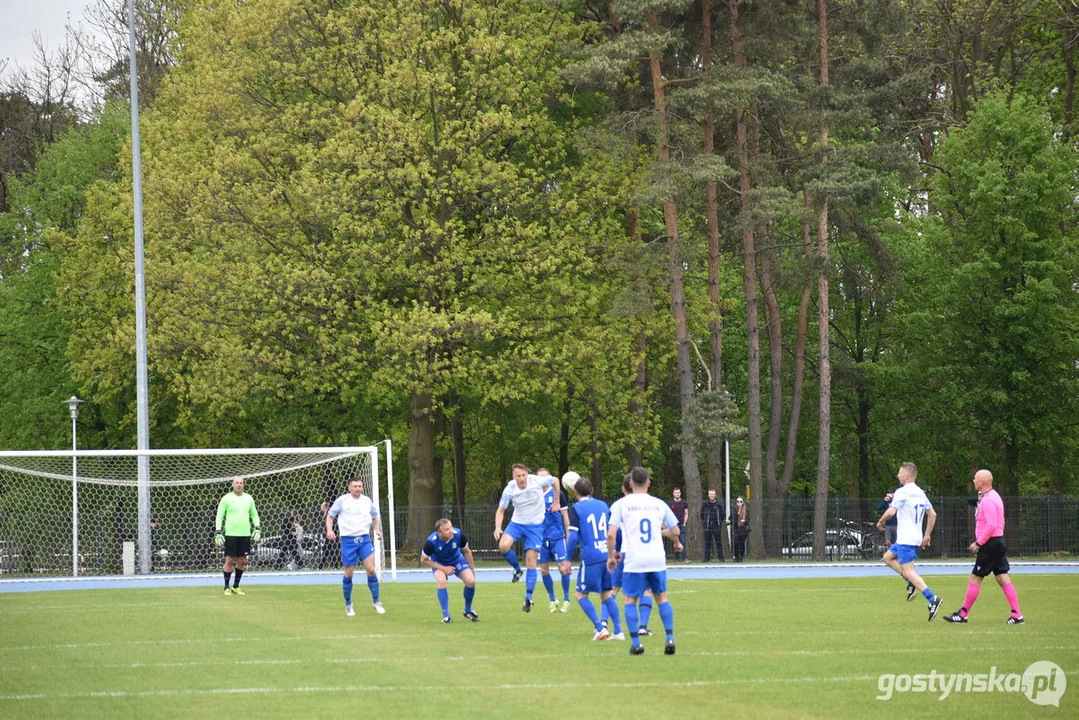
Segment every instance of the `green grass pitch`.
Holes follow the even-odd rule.
[[[675,612],[677,655],[664,656],[662,632],[644,640],[646,654],[631,658],[627,642],[592,642],[590,627],[576,603],[568,614],[551,614],[541,585],[532,614],[521,613],[522,585],[480,580],[475,604],[481,623],[462,619],[461,584],[450,583],[452,625],[442,625],[433,583],[383,583],[384,617],[374,614],[363,579],[355,584],[356,617],[344,616],[339,586],[263,585],[251,576],[245,597],[224,597],[209,579],[206,587],[0,594],[0,717],[7,718],[323,718],[543,718],[552,717],[750,718],[967,717],[1079,717],[1079,576],[1015,574],[1026,625],[1007,627],[1008,607],[996,583],[988,579],[967,626],[926,621],[925,601],[904,602],[904,583],[897,578],[728,581],[671,580],[670,597]],[[1058,707],[1034,705],[1023,692],[895,693],[890,700],[877,700],[881,674],[952,673],[1022,673],[1031,663],[1048,660],[1063,668],[1068,685]],[[966,576],[929,577],[944,604],[941,615],[960,607]],[[651,627],[661,629],[657,613]]]

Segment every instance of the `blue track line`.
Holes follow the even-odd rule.
[[[668,578],[675,580],[733,580],[892,577],[894,571],[880,563],[733,564],[675,565],[668,568]],[[30,578],[0,579],[0,593],[175,587],[216,587],[223,582],[219,573],[65,578]],[[244,575],[245,587],[265,585],[339,585],[341,576],[340,570],[293,573],[254,571]],[[1011,561],[1011,567],[1020,574],[1079,574],[1079,562]],[[973,562],[930,562],[917,563],[918,572],[923,576],[944,575],[969,575]],[[477,573],[480,582],[508,582],[512,572],[507,568],[478,568]],[[431,571],[427,569],[398,569],[396,582],[431,582]],[[384,582],[392,582],[390,570],[385,569]]]

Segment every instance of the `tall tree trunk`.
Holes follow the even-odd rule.
[[[768,525],[765,529],[766,547],[769,553],[781,554],[783,521],[785,512],[785,498],[793,477],[804,385],[805,363],[808,329],[808,310],[812,296],[813,278],[809,277],[803,287],[796,324],[796,337],[795,341],[791,406],[787,429],[785,452],[782,473],[775,488],[768,488],[768,495],[772,499],[768,512]],[[811,226],[807,221],[803,227],[803,253],[808,260],[812,255]],[[811,206],[808,187],[804,187],[803,194],[807,217]]]
[[[818,309],[820,390],[819,407],[819,439],[814,514],[814,531],[813,560],[824,560],[826,535],[826,518],[830,471],[830,426],[831,392],[829,312],[828,241],[828,200],[826,196],[821,203],[818,219],[818,258],[820,265],[818,280]],[[829,85],[828,68],[828,45],[827,0],[818,0],[820,59],[820,85],[825,86]],[[819,139],[822,168],[828,163],[829,129],[826,108],[822,108]]]
[[[589,413],[588,418],[590,430],[590,473],[594,490],[593,497],[602,500],[604,496],[603,483],[603,456],[598,439],[598,411],[593,401],[589,405]]]
[[[743,281],[746,303],[747,333],[747,400],[750,473],[750,500],[759,503],[760,512],[764,508],[762,488],[762,445],[760,387],[760,342],[758,308],[755,233],[750,224],[746,222],[742,240],[743,266]],[[739,167],[741,203],[743,213],[747,212],[751,186],[746,107],[736,107],[735,112]],[[741,0],[729,0],[732,46],[736,68],[743,70],[747,67],[740,30]],[[762,554],[762,543],[750,539],[749,554],[751,558],[760,558]]]
[[[408,504],[410,509],[404,548],[419,550],[423,540],[433,530],[434,522],[439,518],[443,502],[442,473],[436,474],[436,411],[434,399],[431,395],[423,393],[413,393],[411,399],[411,419],[412,427],[409,438],[408,457],[410,480]]]
[[[663,214],[667,236],[667,244],[671,284],[671,308],[675,331],[681,409],[685,412],[694,399],[694,382],[686,322],[683,263],[681,255],[677,210],[673,198],[663,202]],[[662,160],[669,160],[669,137],[664,84],[658,53],[654,50],[649,50],[649,63],[652,82],[654,103],[658,123],[657,142],[657,155]],[[684,445],[681,450],[686,501],[689,507],[699,508],[703,496],[696,453]],[[686,529],[689,548],[697,555],[701,554],[703,536],[698,523],[690,523]],[[658,19],[654,13],[649,15],[649,26],[652,32],[658,32]],[[683,432],[689,434],[693,432],[693,427],[683,427]]]
[[[458,405],[454,416],[450,423],[452,436],[454,460],[454,523],[459,527],[464,525],[463,508],[467,504],[466,495],[466,461],[463,434],[463,425],[460,418],[460,409]]]
[[[636,342],[636,350],[638,355],[632,395],[629,405],[630,427],[636,431],[640,431],[644,426],[643,417],[644,406],[642,400],[645,396],[647,385],[645,350],[646,346],[646,336],[643,328],[638,331]],[[643,455],[640,446],[635,442],[631,442],[627,448],[627,461],[629,467],[641,466],[643,460]],[[631,437],[636,438],[640,436],[640,432],[633,432]],[[600,476],[593,476],[594,486],[599,480]]]
[[[724,390],[722,351],[722,310],[720,294],[720,249],[717,192],[717,183],[709,180],[706,184],[706,220],[708,239],[708,270],[710,362],[709,367],[713,384],[711,389],[720,392]],[[712,9],[710,0],[702,0],[702,70],[706,75],[712,66]],[[723,485],[723,453],[711,450],[707,455],[708,489],[720,489]],[[714,154],[715,122],[713,109],[710,105],[703,124],[704,141],[703,154],[708,157]]]
[[[1074,28],[1069,28],[1066,24],[1062,26],[1064,32],[1064,45],[1063,56],[1066,74],[1065,87],[1063,98],[1063,125],[1065,137],[1069,138],[1073,137],[1075,131],[1072,125],[1074,117],[1074,101],[1076,70],[1074,54],[1076,44],[1079,43],[1079,34],[1073,32]]]

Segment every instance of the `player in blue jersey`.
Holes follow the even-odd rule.
[[[421,562],[432,569],[437,585],[437,594],[443,617],[442,622],[447,624],[453,622],[449,611],[448,578],[455,575],[464,583],[464,617],[474,622],[479,622],[479,617],[472,609],[476,580],[473,554],[463,531],[454,527],[449,519],[442,518],[435,522],[435,531],[429,535],[424,545],[421,556]]]
[[[546,510],[544,496],[546,489],[553,485],[556,499],[561,497],[560,479],[552,476],[542,476],[530,474],[527,465],[517,464],[513,466],[513,478],[503,491],[495,516],[494,539],[499,542],[499,551],[511,565],[515,565],[516,558],[512,553],[514,542],[522,540],[526,556],[526,592],[522,611],[530,612],[534,603],[532,597],[535,586],[537,561],[543,540],[543,523]],[[505,511],[512,504],[514,509],[511,521],[503,532],[502,525]],[[519,566],[515,566],[514,581],[519,577]],[[559,510],[561,505],[552,505],[552,509]]]
[[[629,654],[638,655],[645,651],[639,640],[639,618],[637,604],[646,588],[652,591],[666,634],[665,654],[675,655],[673,611],[667,599],[666,574],[666,556],[661,537],[670,537],[674,551],[680,551],[678,520],[665,502],[648,494],[650,479],[648,471],[641,467],[635,467],[630,472],[633,494],[622,498],[612,507],[608,527],[608,570],[614,570],[622,553],[616,549],[617,530],[622,529],[625,564],[623,576],[624,611],[632,642]]]
[[[545,512],[543,528],[543,540],[538,561],[541,578],[550,600],[550,613],[558,612],[567,613],[570,607],[569,594],[572,568],[567,549],[567,538],[569,530],[568,513],[568,499],[565,492],[561,492],[557,510],[551,508],[556,507],[554,488],[548,488],[544,496]],[[555,562],[561,575],[562,599],[561,605],[556,598],[553,580],[550,575],[550,561]],[[542,476],[549,476],[550,472],[545,468],[539,468],[536,474]]]
[[[624,640],[618,609],[612,590],[612,577],[607,565],[607,524],[610,511],[606,503],[592,497],[593,488],[588,478],[578,479],[575,488],[579,499],[568,511],[571,530],[576,530],[580,549],[580,559],[576,587],[576,597],[580,606],[594,627],[593,640],[615,639]],[[600,593],[602,604],[613,621],[615,633],[611,635],[599,619],[595,606],[589,597],[590,593]]]

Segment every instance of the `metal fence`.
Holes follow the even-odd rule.
[[[1079,556],[1079,497],[1071,496],[1004,497],[1008,554],[1014,557]],[[749,551],[759,551],[766,559],[811,560],[814,505],[812,498],[788,498],[782,501],[748,504],[750,519]],[[883,534],[874,527],[881,514],[878,508],[883,499],[830,498],[827,507],[826,557],[830,560],[878,559],[886,549]],[[493,537],[495,505],[471,505],[436,508],[400,508],[396,510],[398,552],[418,554],[423,541],[433,528],[421,533],[413,548],[408,545],[408,526],[423,517],[448,517],[464,531],[478,560],[498,558],[497,544]],[[929,496],[937,515],[931,546],[919,554],[923,558],[966,558],[974,535],[974,504],[966,497]],[[727,537],[723,532],[724,558],[731,558]],[[700,559],[700,551],[688,545],[689,558]],[[698,514],[690,508],[690,524],[699,523]]]

